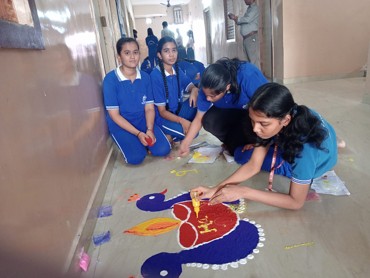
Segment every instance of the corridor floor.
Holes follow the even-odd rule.
[[[247,201],[246,210],[238,216],[242,219],[247,218],[260,227],[263,235],[263,243],[244,263],[225,265],[221,267],[199,263],[181,264],[181,277],[233,277],[326,277],[368,277],[370,270],[370,161],[370,105],[362,102],[365,91],[365,77],[336,80],[300,83],[287,85],[291,90],[297,103],[306,105],[322,114],[335,128],[338,136],[346,141],[346,148],[339,150],[338,162],[335,171],[340,179],[344,181],[351,195],[347,196],[320,195],[320,200],[307,201],[304,207],[298,211],[285,210]],[[225,178],[238,168],[237,164],[227,162],[223,156],[219,156],[213,164],[188,164],[189,158],[176,159],[176,150],[172,150],[172,159],[147,157],[143,165],[136,167],[128,166],[123,163],[122,154],[118,155],[103,204],[113,207],[113,216],[98,218],[94,235],[110,232],[110,241],[98,246],[92,243],[88,252],[91,258],[89,269],[80,277],[93,278],[118,278],[141,277],[140,268],[149,257],[162,252],[177,253],[181,251],[176,230],[154,236],[141,236],[123,232],[143,222],[157,217],[174,218],[169,210],[154,212],[142,211],[137,208],[134,201],[129,201],[130,196],[141,196],[166,190],[165,198],[169,199],[185,192],[198,185],[214,185]],[[262,189],[266,187],[268,177],[267,173],[261,173],[244,183],[254,188]],[[289,184],[286,178],[276,176],[274,180],[274,189],[287,192]],[[208,141],[208,143],[220,145],[220,141],[202,131],[196,142]],[[190,170],[182,176],[176,176],[172,171]],[[167,275],[163,272],[163,277],[172,277]]]

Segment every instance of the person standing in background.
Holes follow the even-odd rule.
[[[249,62],[255,64],[260,70],[260,49],[258,36],[259,16],[259,8],[255,0],[243,0],[248,7],[245,13],[241,18],[231,13],[228,14],[228,17],[232,20],[238,25],[240,25],[240,33],[243,38],[243,47],[246,54]]]
[[[153,68],[154,68],[157,63],[156,62],[156,54],[158,43],[158,39],[153,33],[153,32],[152,28],[148,28],[147,31],[146,44],[148,48],[148,59],[150,63],[150,67]]]
[[[178,60],[182,60],[187,58],[187,55],[186,50],[183,44],[183,39],[180,33],[180,31],[178,27],[176,30],[177,33],[176,42],[178,50]]]
[[[189,40],[188,38],[187,48],[186,53],[187,51],[187,58],[190,60],[195,60],[194,47],[194,40],[193,31],[191,30],[190,29],[187,33]]]
[[[168,36],[174,39],[175,39],[175,36],[173,32],[169,29],[168,30],[168,25],[167,21],[163,21],[162,24],[163,29],[161,31],[161,38],[166,37],[164,36]]]

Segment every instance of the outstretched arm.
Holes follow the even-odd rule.
[[[202,119],[204,115],[204,112],[201,112],[198,110],[195,117],[191,123],[190,127],[184,139],[183,139],[179,148],[179,156],[183,157],[189,154],[189,147],[191,143],[198,133],[202,127]]]
[[[250,200],[263,203],[267,205],[294,210],[300,209],[304,204],[309,188],[309,184],[298,184],[291,181],[289,194],[280,193],[254,189],[246,186],[238,185],[240,183],[248,179],[257,173],[261,166],[261,158],[264,158],[268,150],[268,147],[256,147],[253,153],[250,161],[242,166],[228,178],[218,185],[215,190],[211,191],[213,194],[210,198],[210,203],[214,204],[222,202],[227,202],[234,201],[240,198],[244,198]]]

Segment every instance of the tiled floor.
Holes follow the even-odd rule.
[[[338,175],[345,183],[351,194],[350,196],[321,195],[321,201],[308,201],[300,211],[290,211],[266,206],[258,203],[248,202],[247,210],[240,217],[252,220],[262,226],[265,240],[264,244],[248,263],[235,266],[228,265],[226,270],[215,270],[200,264],[189,265],[183,264],[181,277],[326,277],[369,277],[370,269],[370,165],[369,161],[370,131],[370,105],[361,102],[365,91],[365,78],[353,78],[329,81],[311,82],[289,85],[297,103],[305,104],[321,113],[336,129],[337,135],[346,141],[347,147],[339,151],[339,160],[335,170]],[[114,167],[103,205],[113,205],[113,215],[105,218],[99,218],[94,234],[99,234],[109,230],[111,234],[111,241],[99,246],[92,244],[88,252],[91,257],[90,269],[81,276],[89,278],[141,277],[140,268],[146,259],[160,252],[176,253],[181,251],[177,238],[177,230],[156,236],[138,236],[122,232],[151,218],[162,217],[173,217],[168,210],[157,212],[143,212],[127,199],[135,193],[141,196],[167,189],[166,199],[187,191],[198,184],[214,185],[233,172],[239,166],[225,161],[221,155],[214,164],[187,164],[188,158],[170,160],[148,157],[143,165],[135,167],[125,165],[119,155]],[[266,185],[267,173],[260,173],[246,184],[252,187],[263,189]],[[279,191],[288,191],[288,180],[282,177],[275,177],[274,186]],[[203,132],[195,142],[206,141],[210,143],[220,144],[215,138]],[[197,169],[198,173],[188,171],[184,177],[169,173],[173,170],[188,170]]]

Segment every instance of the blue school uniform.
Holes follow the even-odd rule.
[[[322,126],[327,130],[327,136],[321,145],[322,149],[317,149],[314,145],[310,144],[305,144],[301,153],[300,156],[295,158],[295,161],[292,165],[292,181],[299,184],[311,184],[312,180],[321,176],[331,169],[336,165],[337,159],[337,147],[336,134],[334,129],[321,115],[314,111],[310,110],[313,114],[320,118]]]
[[[337,149],[336,134],[334,129],[321,115],[314,111],[310,110],[313,114],[321,119],[321,124],[327,131],[327,135],[321,145],[321,149],[319,149],[310,143],[304,144],[302,152],[296,157],[294,163],[290,164],[282,160],[280,149],[278,152],[275,165],[282,165],[278,168],[274,170],[275,174],[282,175],[292,179],[293,182],[300,184],[311,184],[312,180],[321,176],[334,167],[337,161]],[[253,152],[253,149],[241,153],[242,147],[235,149],[234,157],[235,161],[240,164],[244,164],[248,162]],[[261,169],[269,172],[271,168],[271,164],[274,146],[271,146],[265,158]]]
[[[190,107],[188,98],[184,102],[184,93],[188,91],[189,86],[192,84],[190,79],[179,67],[179,76],[180,84],[179,88],[175,70],[173,69],[174,74],[172,75],[165,71],[168,90],[168,97],[166,100],[166,92],[162,74],[158,65],[150,74],[153,90],[154,102],[156,106],[166,106],[168,103],[168,110],[174,114],[191,121],[194,119],[196,112],[196,108]],[[182,126],[176,122],[169,121],[161,117],[158,112],[157,122],[165,134],[171,135],[175,141],[182,140],[185,136]],[[180,92],[178,91],[180,86]]]
[[[203,63],[194,60],[192,61],[182,60],[178,62],[179,67],[183,70],[186,75],[191,79],[193,84],[196,86],[198,86],[200,82],[200,78],[204,71],[205,69]],[[199,78],[197,79],[196,79],[198,72],[199,74]]]
[[[156,56],[157,49],[158,43],[158,39],[156,36],[152,35],[146,37],[146,44],[148,48],[148,55],[151,69],[152,68],[154,68],[157,63],[156,62],[157,57]]]
[[[137,78],[132,82],[124,76],[119,68],[113,70],[106,75],[103,82],[103,93],[106,110],[119,110],[120,115],[133,125],[137,129],[145,133],[147,129],[145,113],[145,105],[154,103],[149,75],[142,71],[137,70]],[[130,133],[119,126],[112,120],[108,113],[106,113],[106,118],[109,130],[114,140],[120,149],[126,162],[132,164],[140,164],[145,158],[147,153],[147,149],[140,141],[137,136]],[[170,151],[170,145],[166,137],[158,126],[154,124],[153,129],[156,139],[156,143],[149,148],[151,152],[154,156],[166,156]]]
[[[218,108],[222,108],[226,109],[230,108],[239,109],[244,109],[257,89],[262,85],[268,82],[262,73],[257,67],[250,63],[241,63],[237,73],[237,80],[239,87],[240,94],[236,95],[231,93],[226,93],[223,98],[213,103],[207,100],[205,95],[202,89],[199,90],[198,100],[197,105],[200,112],[205,112],[213,105]]]

